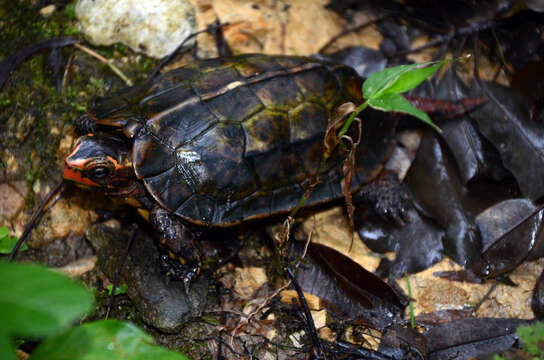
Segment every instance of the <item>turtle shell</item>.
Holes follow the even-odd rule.
[[[252,55],[203,60],[162,74],[144,88],[130,88],[121,92],[115,97],[96,102],[91,108],[94,118],[101,119],[137,120],[140,128],[134,139],[133,164],[136,175],[159,204],[173,213],[192,223],[215,226],[229,226],[243,221],[288,211],[294,207],[306,190],[310,178],[318,167],[323,151],[323,138],[333,111],[339,105],[350,100],[360,104],[362,79],[349,67],[327,63],[304,57]],[[362,139],[356,154],[356,170],[352,182],[352,191],[369,182],[379,174],[391,152],[396,121],[384,113],[370,110],[364,112]],[[321,203],[341,197],[342,162],[346,153],[339,147],[325,166],[307,204]]]

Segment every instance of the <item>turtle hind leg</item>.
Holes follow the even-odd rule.
[[[410,221],[408,214],[408,210],[413,207],[410,196],[405,186],[398,179],[397,175],[390,171],[385,170],[372,182],[364,186],[353,195],[353,202],[357,205],[369,206],[372,211],[377,215],[386,220],[392,220],[401,226]]]
[[[166,210],[156,205],[150,213],[150,220],[152,225],[159,233],[159,248],[162,252],[160,260],[160,264],[161,268],[171,279],[184,281],[183,282],[187,291],[192,283],[196,279],[200,272],[201,265],[199,249],[197,245],[198,235],[188,227],[182,224],[180,220]]]

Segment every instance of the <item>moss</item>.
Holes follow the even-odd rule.
[[[75,18],[75,3],[71,3],[67,4],[64,10],[64,15],[70,20],[74,20]]]
[[[64,86],[57,90],[54,78],[48,64],[48,52],[37,54],[21,64],[10,76],[0,92],[0,168],[2,176],[6,176],[11,180],[25,180],[29,189],[39,180],[44,185],[49,185],[61,178],[61,168],[65,154],[58,151],[60,141],[68,133],[75,120],[84,112],[90,99],[96,96],[101,96],[124,85],[122,81],[114,75],[108,67],[90,56],[71,47],[67,47],[61,50],[66,62],[69,58],[71,63]],[[5,57],[26,46],[62,35],[67,36],[77,34],[74,17],[74,2],[58,9],[47,20],[39,14],[39,9],[30,1],[20,1],[0,0],[0,14],[10,14],[2,18],[0,60]],[[111,47],[92,48],[113,61],[131,79],[144,79],[159,61],[134,53],[125,46],[119,45]],[[119,317],[128,319],[135,318],[136,322],[141,322],[130,302],[119,311]],[[31,189],[27,191],[25,210],[31,211],[39,200]],[[31,125],[22,140],[16,136],[20,131],[23,119],[33,119]],[[12,169],[7,168],[7,155],[16,157],[16,167]],[[127,61],[120,61],[120,57],[126,57]]]
[[[0,93],[0,148],[6,149],[17,157],[18,168],[6,170],[8,178],[26,178],[30,190],[37,179],[57,179],[61,176],[56,165],[64,154],[57,154],[58,145],[63,135],[61,131],[52,134],[51,129],[64,129],[74,121],[84,110],[88,99],[96,90],[96,86],[89,85],[87,68],[97,78],[102,77],[93,68],[76,60],[78,55],[71,47],[62,49],[65,62],[70,56],[79,67],[70,72],[68,85],[57,91],[56,83],[48,64],[48,53],[36,54],[22,64],[10,74]],[[39,14],[39,10],[27,1],[10,2],[0,3],[1,9],[10,15],[4,18],[0,39],[4,45],[0,49],[0,58],[7,56],[24,47],[60,35],[63,28],[65,36],[68,31],[75,31],[73,21],[67,17],[63,11],[56,11],[50,18],[45,19]],[[18,158],[17,154],[32,154],[36,154],[31,158]],[[29,194],[27,205],[33,205],[33,195]],[[20,123],[32,119],[32,124]],[[82,74],[78,71],[84,69],[86,73]],[[30,129],[23,133],[20,129]]]

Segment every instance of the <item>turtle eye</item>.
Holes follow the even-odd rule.
[[[107,167],[101,166],[99,166],[91,170],[91,176],[96,179],[103,179],[109,175],[109,170]]]

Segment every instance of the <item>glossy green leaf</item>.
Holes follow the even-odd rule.
[[[389,93],[391,94],[386,94],[378,98],[374,99],[368,101],[368,105],[375,109],[383,111],[392,111],[404,113],[414,116],[420,119],[426,123],[439,131],[441,130],[434,124],[426,113],[416,108],[407,100],[403,96],[399,94],[393,93]]]
[[[1,324],[3,336],[40,337],[46,335],[68,325],[90,311],[93,300],[92,294],[81,285],[76,283],[66,276],[49,270],[41,266],[29,264],[8,264],[0,261],[0,299]]]
[[[5,237],[8,237],[9,235],[9,228],[5,226],[1,226],[3,227],[0,227],[0,240]]]
[[[15,347],[9,334],[0,326],[0,358],[4,360],[14,360],[16,359],[15,354]]]
[[[373,74],[364,82],[362,90],[365,99],[374,99],[386,94],[393,93],[401,93],[413,89],[430,76],[446,62],[451,60],[446,59],[439,62],[429,62],[420,64],[404,65],[388,68]]]
[[[133,324],[116,320],[103,320],[74,327],[45,341],[32,353],[31,360],[47,360],[51,359],[62,360],[92,360],[97,359],[106,360],[189,360],[182,354],[168,350],[153,344],[151,336],[147,334]]]
[[[363,97],[366,99],[370,99],[374,98],[378,96],[389,86],[402,74],[411,70],[420,65],[414,64],[412,65],[402,65],[394,67],[384,69],[371,75],[370,77],[366,79],[363,85]]]
[[[127,287],[128,287],[127,284],[120,284],[120,285],[116,287],[115,294],[116,295],[118,295],[126,293]],[[113,287],[113,284],[110,284],[106,286],[107,292],[108,290],[108,295],[111,295]]]
[[[7,254],[11,253],[12,250],[18,240],[18,238],[9,236],[9,231],[6,231],[5,235],[3,229],[8,229],[5,227],[0,227],[0,254]],[[19,251],[24,251],[28,249],[28,247],[25,242],[20,247]]]
[[[402,93],[411,90],[419,85],[429,77],[435,73],[443,64],[450,60],[443,60],[433,65],[414,69],[410,71],[402,73],[386,90],[385,88],[384,94],[391,93]]]

